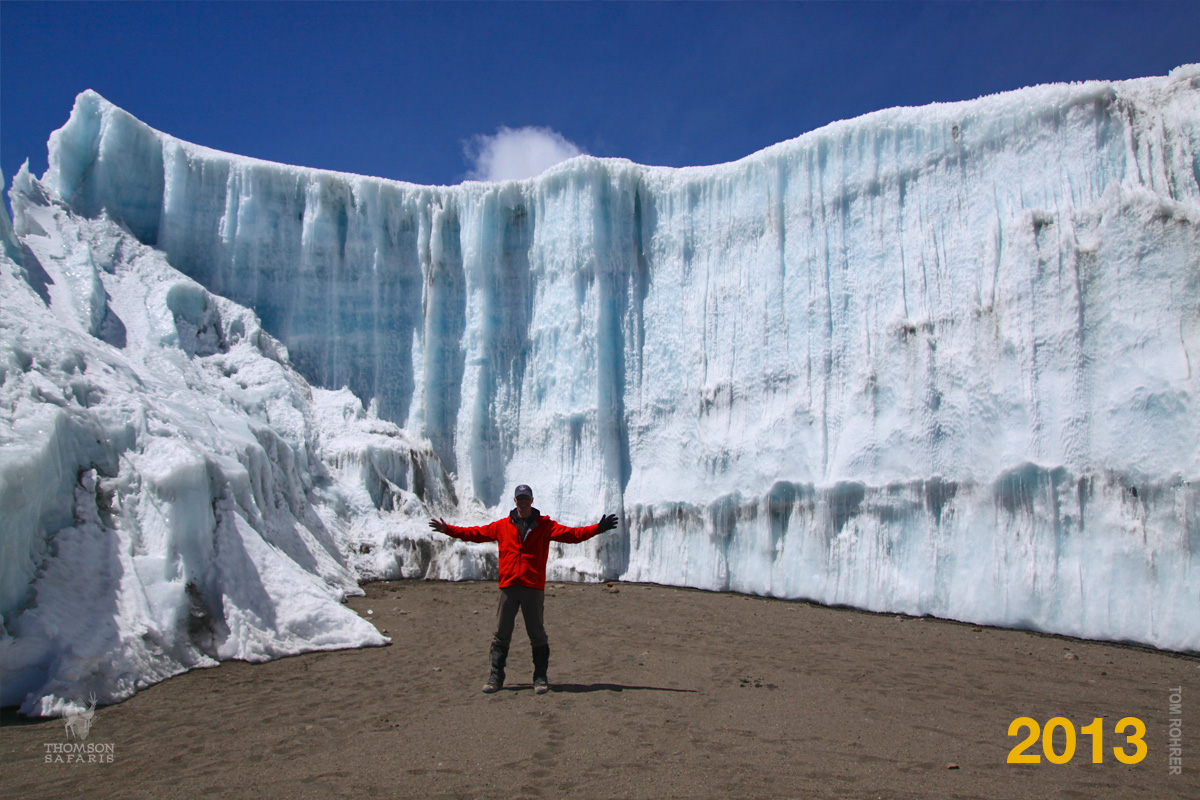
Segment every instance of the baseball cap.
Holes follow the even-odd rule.
[[[532,490],[528,485],[522,484],[517,486],[514,493],[514,497],[527,497],[532,498],[533,494]]]

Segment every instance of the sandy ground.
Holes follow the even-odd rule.
[[[492,696],[481,694],[497,593],[493,584],[420,582],[376,583],[350,605],[394,638],[390,647],[310,654],[263,664],[229,663],[177,677],[97,713],[87,743],[109,747],[113,763],[46,763],[47,751],[68,741],[62,720],[28,721],[6,709],[0,729],[0,794],[15,798],[376,797],[399,798],[1108,798],[1200,798],[1200,658],[935,620],[878,615],[806,604],[654,586],[550,584],[545,606],[552,651],[549,694],[533,694],[527,638],[518,622],[506,690]],[[1065,764],[1007,764],[1010,751],[1029,733],[1008,737],[1009,724],[1023,715],[1040,723],[1061,715],[1077,728],[1103,717],[1102,763],[1093,763],[1092,736],[1079,734],[1074,757]],[[1148,754],[1138,765],[1121,764],[1111,748],[1135,749],[1113,730],[1124,716],[1143,720]],[[1182,775],[1169,774],[1170,693],[1181,688]],[[1052,743],[1061,754],[1066,738],[1060,727]],[[1027,753],[1043,753],[1040,737]]]

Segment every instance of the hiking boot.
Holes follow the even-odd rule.
[[[547,644],[533,647],[533,658],[534,666],[533,683],[535,694],[546,694],[549,690],[547,675],[549,652],[549,648]]]
[[[494,693],[500,690],[503,686],[505,678],[505,667],[508,648],[497,644],[493,644],[490,651],[491,671],[488,679],[482,689],[484,693]]]

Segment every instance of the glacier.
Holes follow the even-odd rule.
[[[571,525],[616,511],[619,531],[551,555],[551,580],[644,580],[1200,651],[1200,426],[1191,356],[1200,339],[1200,65],[1140,80],[1039,86],[965,102],[885,110],[824,127],[729,164],[673,170],[581,155],[529,180],[433,187],[275,164],[210,150],[154,130],[91,91],[79,95],[67,124],[50,136],[47,173],[13,178],[11,225],[4,219],[3,462],[0,466],[4,703],[51,714],[82,686],[114,700],[164,675],[222,658],[265,658],[309,648],[382,643],[337,603],[361,580],[398,577],[481,578],[495,573],[494,553],[429,533],[429,513],[473,524],[502,514],[515,483],[532,484],[540,508]]]

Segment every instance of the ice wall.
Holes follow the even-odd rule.
[[[1197,378],[1190,357],[1200,343],[1200,69],[1192,65],[1160,79],[1038,87],[962,103],[883,111],[823,128],[727,165],[674,170],[580,157],[524,182],[423,187],[260,162],[207,150],[154,131],[92,93],[81,94],[68,124],[52,136],[46,185],[81,215],[107,214],[212,292],[252,307],[313,383],[349,389],[413,436],[428,440],[448,473],[465,517],[499,508],[517,481],[533,484],[541,508],[567,523],[587,523],[607,509],[623,515],[621,533],[560,553],[559,575],[608,576],[744,591],[1200,650]],[[398,572],[413,570],[413,546],[389,539]]]

